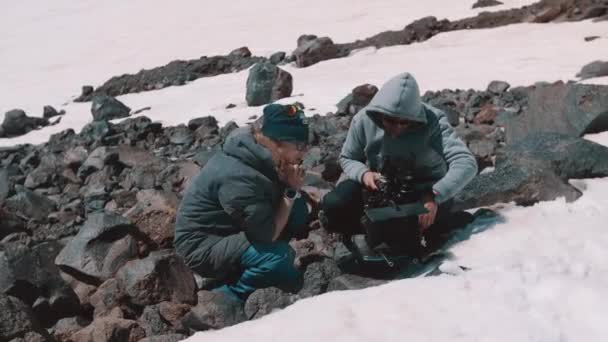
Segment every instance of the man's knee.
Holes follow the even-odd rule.
[[[278,241],[273,244],[272,252],[266,262],[260,266],[266,270],[266,277],[277,287],[287,291],[295,292],[301,287],[303,276],[301,272],[294,266],[295,252],[289,245],[288,243],[282,241]]]

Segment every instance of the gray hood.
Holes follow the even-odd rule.
[[[380,113],[401,119],[405,119],[426,124],[427,120],[420,94],[417,82],[411,74],[407,73],[402,73],[392,78],[386,82],[372,99],[366,110],[367,115],[379,126],[382,127],[381,121],[376,113]]]
[[[237,159],[249,166],[265,175],[268,179],[275,180],[278,178],[272,158],[272,156],[269,150],[255,141],[251,127],[241,127],[243,128],[238,128],[229,134],[222,147],[222,151],[227,155]]]

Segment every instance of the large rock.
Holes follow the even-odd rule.
[[[298,298],[298,296],[283,291],[274,287],[268,287],[270,288],[259,289],[253,292],[248,298],[244,307],[244,311],[248,319],[256,319],[286,307],[294,303]]]
[[[56,207],[56,203],[51,200],[47,197],[36,193],[27,189],[21,189],[17,194],[5,200],[5,208],[20,215],[20,216],[38,221],[42,221],[46,219],[51,212],[55,211]]]
[[[522,140],[529,134],[537,132],[556,132],[578,137],[588,133],[593,133],[608,130],[608,86],[574,84],[570,83],[566,84],[560,81],[553,84],[530,87],[528,91],[527,108],[520,114],[505,122],[507,144],[514,143]]]
[[[158,304],[145,307],[141,315],[138,319],[138,323],[144,330],[147,336],[152,336],[168,334],[174,332],[171,325],[163,319],[159,312]]]
[[[76,314],[80,311],[80,304],[78,298],[70,286],[61,278],[59,270],[53,261],[63,246],[57,242],[45,242],[32,248],[19,244],[6,244],[0,252],[0,292],[17,297],[28,304],[33,305],[36,316],[42,321],[50,321]]]
[[[66,341],[75,333],[89,325],[91,322],[87,319],[83,317],[71,317],[67,318],[64,318],[58,321],[50,331],[55,338],[59,341]]]
[[[337,45],[336,46],[329,37],[323,37],[305,41],[307,42],[302,42],[297,49],[292,52],[296,60],[296,65],[299,67],[306,67],[328,59],[338,58],[340,55],[340,51]]]
[[[498,156],[496,169],[492,172],[480,174],[455,197],[455,209],[464,209],[485,206],[500,202],[507,203],[512,201],[521,205],[530,205],[539,201],[553,200],[559,197],[565,197],[569,202],[577,199],[582,193],[567,183],[568,179],[577,178],[608,177],[608,148],[598,144],[579,138],[557,133],[539,133],[530,136],[518,143],[508,147]]]
[[[104,95],[98,95],[93,97],[92,102],[91,108],[91,112],[93,116],[93,121],[106,121],[115,119],[129,117],[131,109],[116,99],[110,96]]]
[[[18,299],[14,297],[0,294],[0,341],[7,341],[24,335],[27,333],[40,327],[29,307]]]
[[[503,4],[502,2],[494,0],[479,0],[475,3],[474,3],[472,7],[473,9],[478,8],[495,6]]]
[[[608,61],[594,61],[584,66],[581,70],[576,76],[582,79],[586,79],[590,78],[608,76]]]
[[[23,110],[15,109],[5,113],[4,119],[1,126],[3,134],[0,137],[10,137],[22,135],[40,127],[49,125],[48,119],[44,118],[29,117]]]
[[[113,149],[103,146],[97,148],[91,152],[83,163],[78,170],[78,178],[84,179],[91,174],[96,171],[102,170],[105,165],[109,165],[115,163],[119,160],[119,154]]]
[[[145,337],[145,332],[136,321],[113,317],[103,317],[95,320],[87,327],[78,331],[71,336],[70,341],[77,342],[112,342],[117,341],[132,342],[136,342]]]
[[[342,272],[339,268],[334,260],[326,257],[322,262],[315,262],[308,265],[304,274],[304,281],[302,289],[297,293],[301,298],[305,298],[315,296],[326,292],[331,281],[342,274]]]
[[[257,106],[266,104],[282,98],[291,96],[293,89],[293,80],[292,75],[269,62],[255,64],[250,70],[247,81],[246,94],[246,101],[249,106]]]
[[[121,266],[131,259],[137,256],[137,242],[131,234],[135,229],[126,218],[102,213],[95,213],[90,215],[77,234],[58,255],[55,262],[63,271],[79,279],[89,283],[98,284],[112,277]]]
[[[377,93],[378,89],[376,86],[369,84],[364,84],[354,88],[351,93],[342,100],[337,104],[337,109],[336,114],[343,115],[354,115],[369,103],[376,93]]]
[[[217,292],[203,291],[198,291],[198,304],[192,308],[190,312],[183,318],[183,326],[193,332],[212,329],[219,329],[241,323],[247,319],[244,312],[242,304],[225,296],[221,293]]]
[[[143,190],[136,193],[137,204],[124,214],[139,230],[143,234],[157,246],[161,248],[171,247],[174,235],[175,225],[175,218],[179,201],[176,195],[172,192],[153,190]]]
[[[123,301],[124,294],[118,282],[114,277],[103,282],[90,297],[90,303],[94,310],[93,314],[95,318],[110,315],[113,309],[120,306]]]
[[[153,252],[147,257],[143,259],[130,261],[117,273],[116,278],[122,291],[125,293],[129,301],[134,304],[144,306],[155,304],[165,301],[172,301],[178,303],[183,303],[196,304],[196,286],[192,272],[178,256],[167,250]]]

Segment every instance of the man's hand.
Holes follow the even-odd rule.
[[[282,163],[280,172],[282,173],[281,177],[284,182],[290,187],[296,189],[300,189],[303,185],[304,181],[304,177],[305,171],[300,165],[294,164]]]
[[[376,186],[376,181],[381,178],[381,175],[378,173],[370,171],[366,171],[368,172],[365,172],[362,178],[363,185],[369,190],[372,191],[377,191],[378,189],[377,184]]]
[[[438,208],[438,206],[434,199],[432,195],[428,195],[423,198],[424,206],[428,211],[427,213],[419,215],[419,226],[421,231],[425,230],[433,224],[435,220]]]

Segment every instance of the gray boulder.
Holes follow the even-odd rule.
[[[594,61],[584,66],[581,70],[576,76],[582,79],[587,79],[591,78],[598,77],[608,76],[608,61]]]
[[[266,104],[277,100],[283,98],[291,96],[293,89],[293,80],[292,75],[269,62],[258,63],[250,69],[247,81],[246,98],[248,106],[257,106]]]
[[[33,330],[39,328],[39,324],[33,315],[30,308],[24,303],[15,297],[0,294],[0,341],[8,341],[14,338],[20,337]]]
[[[93,121],[106,121],[115,119],[128,117],[130,115],[131,109],[118,100],[110,96],[104,95],[97,95],[92,98],[91,112],[93,116]]]
[[[219,329],[241,323],[247,319],[244,312],[242,304],[218,292],[204,291],[198,291],[198,304],[192,308],[190,312],[184,316],[182,320],[183,326],[193,332],[214,329]]]
[[[129,262],[116,274],[116,278],[120,287],[130,302],[136,305],[144,306],[156,304],[165,301],[172,301],[178,303],[196,304],[196,285],[193,274],[180,257],[167,250],[153,252],[146,258],[137,260],[133,260]]]
[[[75,237],[61,251],[55,260],[56,264],[65,272],[87,283],[98,284],[112,277],[121,266],[137,256],[137,242],[131,234],[135,230],[127,219],[119,216],[102,213],[92,213],[88,218]]]
[[[76,314],[80,311],[80,304],[78,298],[70,286],[61,278],[59,270],[53,261],[63,246],[57,242],[46,242],[31,248],[20,244],[6,244],[0,252],[0,292],[16,297],[33,307],[35,314],[40,320],[51,321]]]
[[[298,48],[292,52],[296,60],[296,65],[299,67],[307,67],[321,61],[338,58],[340,54],[340,50],[329,37],[322,37],[320,38],[308,39],[303,39],[301,44],[299,40]]]
[[[2,133],[0,137],[11,137],[23,135],[33,130],[49,125],[49,120],[45,118],[29,117],[23,110],[17,109],[6,112],[1,127]]]
[[[508,146],[497,156],[496,169],[492,172],[480,174],[455,197],[455,210],[466,209],[490,205],[500,202],[504,203],[513,202],[520,205],[531,205],[540,201],[554,200],[559,197],[564,197],[568,201],[572,201],[581,196],[580,191],[570,185],[567,181],[574,178],[583,178],[604,177],[608,176],[608,148],[598,144],[576,137],[555,133],[540,133],[531,135],[519,143]]]
[[[560,81],[553,84],[536,86],[528,88],[526,107],[521,114],[513,116],[504,123],[506,130],[506,142],[510,144],[519,142],[530,134],[538,132],[554,132],[579,137],[585,134],[600,132],[608,129],[608,86],[589,85],[568,83],[564,83]]]

